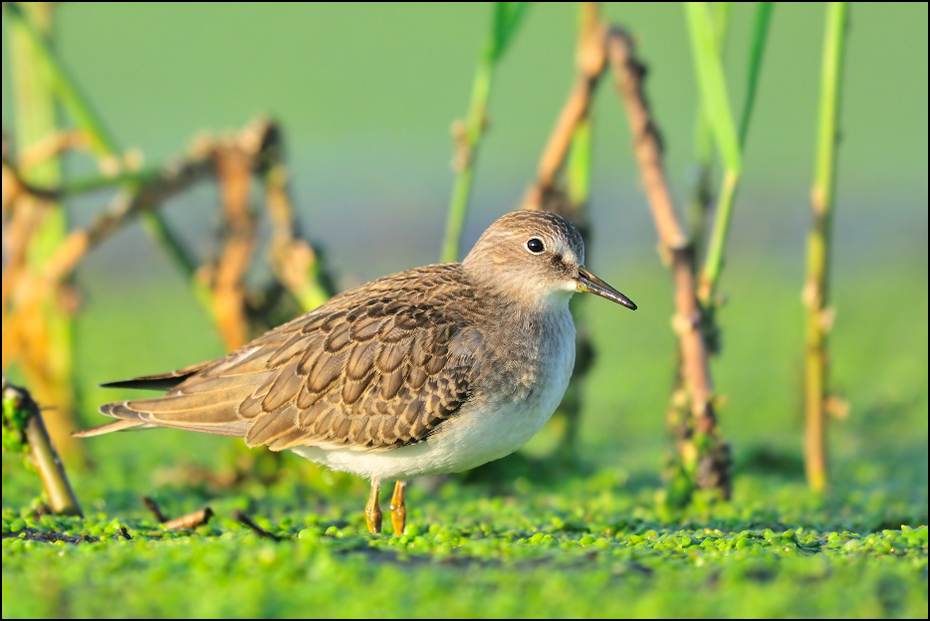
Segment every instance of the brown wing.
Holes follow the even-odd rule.
[[[481,334],[447,306],[448,293],[462,286],[456,265],[424,267],[384,279],[337,297],[319,309],[274,330],[210,365],[189,368],[195,371],[162,397],[113,403],[103,406],[100,412],[117,418],[138,420],[140,425],[168,426],[218,434],[244,436],[248,446],[267,445],[274,451],[300,445],[376,450],[400,446],[424,439],[432,429],[455,413],[467,398],[475,367],[472,353],[481,346]],[[434,285],[427,296],[417,284],[426,275]],[[152,376],[158,381],[178,375]],[[126,385],[142,386],[131,379]]]

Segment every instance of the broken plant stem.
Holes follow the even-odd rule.
[[[54,514],[82,516],[82,512],[59,457],[50,439],[37,404],[26,390],[9,384],[4,376],[2,383],[2,400],[4,435],[8,433],[20,435],[24,440],[24,447],[28,457],[38,472],[49,501],[49,506]]]
[[[204,507],[204,508],[180,517],[163,523],[163,527],[167,530],[192,530],[200,526],[207,524],[214,514],[210,507]]]

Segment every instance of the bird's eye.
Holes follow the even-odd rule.
[[[544,250],[544,245],[542,241],[538,238],[533,237],[526,242],[526,247],[531,253],[536,254],[541,254]]]

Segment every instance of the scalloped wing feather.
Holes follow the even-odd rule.
[[[422,441],[437,426],[457,412],[469,397],[469,388],[474,380],[476,352],[482,341],[480,333],[449,309],[444,291],[463,287],[459,265],[439,265],[413,269],[337,296],[319,309],[274,329],[224,358],[167,374],[120,382],[124,387],[171,387],[169,392],[157,398],[121,401],[102,406],[101,413],[123,419],[136,420],[147,427],[162,426],[243,437],[249,446],[267,445],[274,451],[301,445],[364,450],[382,450]],[[435,285],[425,292],[419,285],[426,276]]]

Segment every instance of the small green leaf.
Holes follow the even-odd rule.
[[[500,59],[519,27],[531,2],[494,2],[494,15],[492,25],[492,34],[489,49],[489,55],[492,62],[496,62]]]
[[[738,174],[741,166],[741,154],[728,97],[724,72],[718,48],[715,30],[708,8],[704,2],[688,2],[686,9],[691,36],[695,68],[703,107],[708,119],[725,168],[730,172]]]

